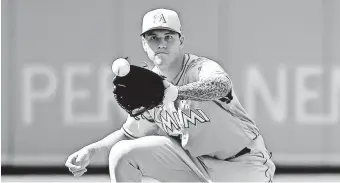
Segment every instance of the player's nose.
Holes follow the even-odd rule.
[[[166,49],[167,47],[167,43],[164,39],[160,39],[160,41],[158,45],[158,49]]]

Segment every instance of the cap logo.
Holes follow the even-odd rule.
[[[155,15],[154,15],[153,19],[154,17],[154,23],[167,23],[164,17],[163,13],[159,13]]]

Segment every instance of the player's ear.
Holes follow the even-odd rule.
[[[179,38],[180,44],[180,45],[183,49],[184,46],[184,43],[185,37],[182,35],[181,34]]]
[[[142,44],[144,51],[147,51],[146,46],[147,48],[146,41],[144,35],[142,35],[141,38]]]

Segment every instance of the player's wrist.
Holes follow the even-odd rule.
[[[94,153],[95,154],[103,149],[107,149],[106,145],[100,141],[96,142],[87,146],[86,145],[83,149],[87,150],[89,153],[91,158],[92,156],[93,158]]]
[[[164,84],[166,88],[164,94],[163,104],[164,103],[168,103],[173,102],[178,98],[179,92],[178,87],[165,80],[164,79]]]
[[[179,92],[177,86],[173,85],[172,85],[165,90],[166,95],[164,96],[166,97],[167,101],[173,102],[174,101],[178,98],[178,94]]]

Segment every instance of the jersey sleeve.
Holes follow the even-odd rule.
[[[189,69],[188,76],[190,81],[193,82],[206,79],[210,77],[212,77],[216,75],[223,75],[229,78],[230,79],[228,75],[224,69],[216,62],[212,60],[206,58],[202,58],[202,57],[194,61],[190,64]]]
[[[133,139],[134,139],[145,136],[154,134],[158,132],[159,130],[159,128],[156,123],[151,122],[143,115],[134,118],[130,116],[129,115],[125,123],[123,124],[122,129],[125,135],[130,138]]]
[[[224,69],[216,62],[211,60],[204,60],[200,65],[198,69],[197,76],[198,80],[202,80],[206,79],[215,75],[223,75],[228,76]]]

